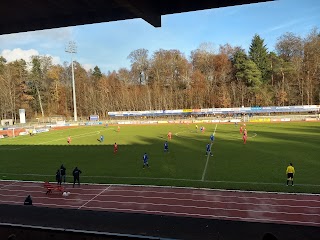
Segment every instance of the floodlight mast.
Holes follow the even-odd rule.
[[[77,51],[77,47],[75,42],[74,41],[70,41],[68,45],[65,50],[66,52],[71,54],[71,58],[72,74],[72,80],[73,96],[74,114],[74,121],[77,121],[77,113],[76,100],[75,83],[74,72],[73,57],[73,53],[74,55]]]

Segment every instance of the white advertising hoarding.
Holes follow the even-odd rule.
[[[26,123],[25,113],[25,109],[19,109],[19,111],[20,123]]]

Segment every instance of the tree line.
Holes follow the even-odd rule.
[[[93,70],[86,71],[79,62],[74,62],[75,70],[77,108],[79,117],[87,117],[92,114],[97,114],[104,118],[108,117],[106,112],[110,111],[199,108],[254,106],[266,106],[301,105],[320,104],[320,34],[318,29],[312,29],[305,38],[292,33],[286,33],[279,37],[275,46],[275,51],[269,51],[263,39],[257,34],[253,36],[248,53],[241,46],[221,45],[217,51],[213,51],[209,43],[202,44],[187,57],[180,51],[176,49],[168,50],[160,49],[149,55],[148,49],[136,49],[127,56],[131,63],[131,69],[121,68],[117,71],[110,72],[103,74],[97,65]],[[65,63],[61,65],[54,65],[51,58],[46,56],[33,56],[30,64],[22,60],[8,62],[0,56],[0,113],[2,118],[18,118],[18,109],[22,108],[26,110],[28,118],[61,115],[70,117],[73,113],[71,71],[70,63]]]

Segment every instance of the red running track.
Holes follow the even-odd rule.
[[[315,226],[320,227],[320,195],[306,194],[296,194],[274,193],[197,189],[168,187],[153,187],[113,185],[104,185],[86,184],[79,187],[72,188],[72,185],[65,185],[67,191],[72,193],[67,197],[63,197],[62,194],[55,192],[46,196],[43,183],[12,181],[0,181],[0,204],[15,204],[22,205],[26,196],[30,194],[33,200],[34,206],[41,206],[57,208],[68,208],[88,210],[153,214],[202,218],[232,220],[254,222]]]

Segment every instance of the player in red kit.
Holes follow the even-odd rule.
[[[115,142],[114,147],[114,153],[117,153],[118,149],[118,146]]]
[[[240,128],[240,134],[242,134],[243,130],[242,125]]]
[[[246,144],[247,139],[247,135],[245,134],[243,134],[243,143]]]
[[[171,140],[172,139],[172,135],[171,131],[169,131],[167,137],[168,135],[168,140]]]

